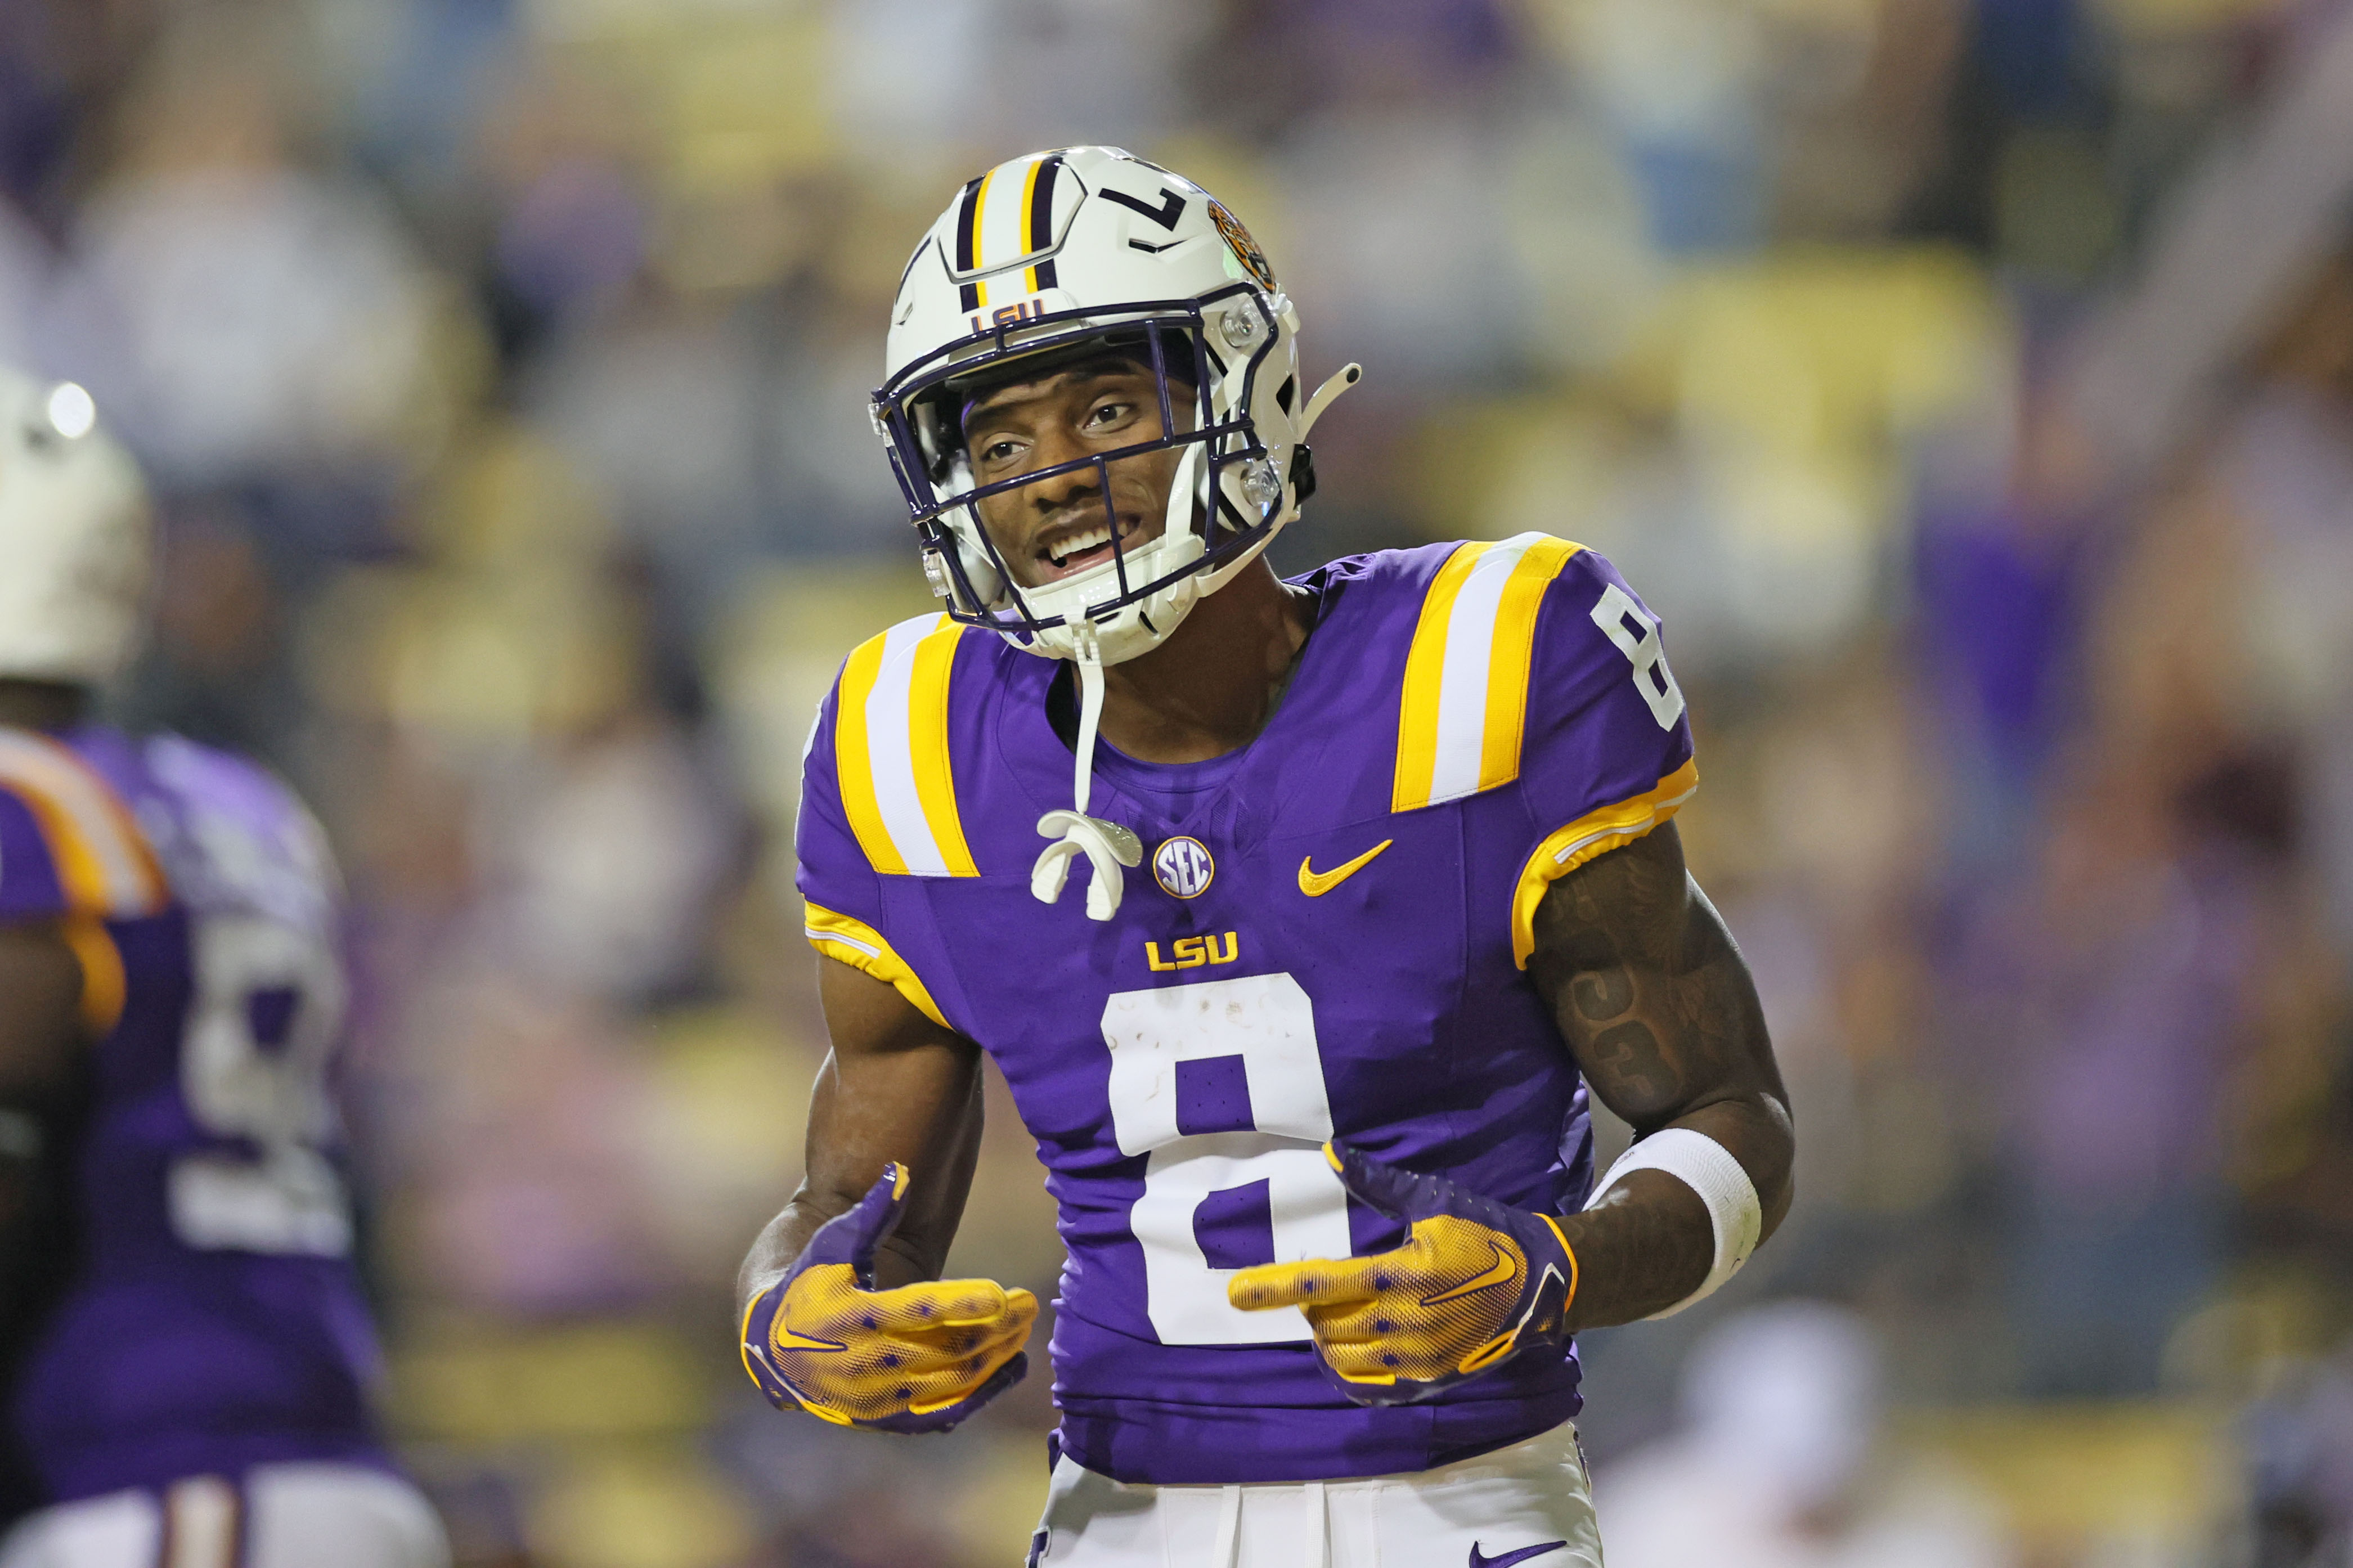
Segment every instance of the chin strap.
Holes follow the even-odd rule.
[[[1122,868],[1140,866],[1143,847],[1135,834],[1124,826],[1088,816],[1094,749],[1105,692],[1099,639],[1092,624],[1081,622],[1073,626],[1082,712],[1075,760],[1074,809],[1047,812],[1039,821],[1038,832],[1057,840],[1042,851],[1032,869],[1031,890],[1039,902],[1057,903],[1067,881],[1071,862],[1082,851],[1094,870],[1087,893],[1086,912],[1090,919],[1106,922],[1117,912],[1124,892]],[[1352,362],[1318,387],[1303,409],[1295,432],[1302,441],[1328,405],[1360,380],[1362,368]],[[1242,563],[1235,563],[1204,585],[1208,593]],[[1187,448],[1188,462],[1201,448]],[[1184,492],[1181,479],[1171,493]]]
[[[1092,761],[1104,693],[1104,680],[1099,644],[1091,624],[1078,627],[1079,654],[1076,660],[1081,694],[1081,721],[1075,757],[1075,809],[1050,811],[1039,819],[1038,830],[1042,836],[1061,837],[1042,851],[1033,868],[1031,889],[1039,902],[1056,903],[1065,887],[1071,861],[1082,850],[1089,858],[1093,874],[1087,892],[1086,913],[1092,921],[1107,921],[1115,914],[1124,889],[1121,868],[1141,865],[1141,844],[1133,831],[1124,826],[1085,815],[1091,797]]]

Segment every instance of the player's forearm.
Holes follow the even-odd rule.
[[[1567,1316],[1574,1330],[1613,1326],[1650,1317],[1688,1298],[1707,1279],[1715,1257],[1715,1237],[1707,1208],[1692,1186],[1663,1171],[1633,1170],[1613,1184],[1589,1210],[1562,1221],[1562,1230],[1577,1261],[1579,1282]],[[1706,1135],[1730,1152],[1755,1185],[1763,1212],[1763,1235],[1769,1236],[1787,1211],[1792,1195],[1790,1169],[1793,1143],[1788,1112],[1772,1096],[1709,1104],[1667,1124]]]
[[[802,1206],[797,1197],[775,1217],[757,1235],[737,1273],[734,1308],[739,1317],[748,1302],[780,1279],[822,1220]]]
[[[1598,858],[1555,884],[1539,908],[1531,973],[1596,1095],[1644,1137],[1674,1129],[1697,1134],[1717,1147],[1687,1143],[1718,1175],[1683,1171],[1732,1206],[1715,1215],[1681,1168],[1634,1170],[1603,1194],[1596,1208],[1567,1223],[1581,1275],[1570,1321],[1579,1327],[1605,1326],[1652,1315],[1686,1299],[1714,1276],[1718,1252],[1717,1220],[1725,1220],[1728,1268],[1745,1256],[1746,1236],[1769,1237],[1788,1207],[1794,1141],[1786,1099],[1754,981],[1720,916],[1686,871],[1679,837],[1670,823],[1634,843]],[[1754,1193],[1755,1208],[1736,1190],[1742,1174]],[[1725,1154],[1740,1170],[1724,1181]]]
[[[805,1140],[806,1174],[799,1190],[755,1239],[738,1274],[737,1310],[784,1275],[819,1227],[859,1204],[886,1164],[902,1163],[915,1179],[892,1235],[876,1248],[875,1273],[882,1289],[941,1277],[969,1191],[985,1120],[976,1050],[915,1015],[891,989],[829,961],[821,961],[829,1024],[838,1044],[817,1077]]]
[[[806,1185],[757,1236],[738,1272],[735,1303],[739,1313],[751,1299],[783,1277],[821,1226],[849,1211],[857,1199],[835,1188],[817,1189]],[[913,1215],[875,1248],[876,1288],[886,1289],[942,1277],[972,1174],[968,1163],[941,1172],[941,1181],[953,1188],[954,1202],[944,1214],[939,1204],[928,1205],[933,1212]]]

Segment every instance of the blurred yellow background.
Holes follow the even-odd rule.
[[[1359,549],[1541,528],[1608,552],[1663,616],[1706,761],[1685,837],[1757,973],[1798,1106],[1799,1207],[1736,1287],[1675,1321],[1589,1336],[1587,1440],[1613,1563],[2319,1564],[2353,1551],[2353,6],[2326,0],[22,0],[0,10],[0,354],[83,381],[155,478],[166,537],[157,632],[120,713],[257,752],[295,778],[326,818],[349,875],[363,1001],[347,1089],[397,1434],[471,1565],[694,1568],[1018,1563],[1044,1491],[1045,1375],[945,1442],[855,1435],[769,1412],[733,1364],[727,1285],[748,1238],[790,1192],[822,1034],[790,876],[798,752],[818,697],[851,644],[929,601],[867,413],[900,266],[958,181],[1033,146],[1113,142],[1198,178],[1250,224],[1303,313],[1311,377],[1360,359],[1366,385],[1317,429],[1322,493],[1276,550],[1286,571]],[[954,1266],[1050,1293],[1060,1253],[1029,1142],[994,1083],[988,1146]]]

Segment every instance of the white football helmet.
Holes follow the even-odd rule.
[[[1123,868],[1139,865],[1142,847],[1130,828],[1087,816],[1105,667],[1139,656],[1167,638],[1201,596],[1232,580],[1293,518],[1314,487],[1306,435],[1324,408],[1360,374],[1351,363],[1308,398],[1298,384],[1298,316],[1248,230],[1198,185],[1115,147],[1074,147],[1014,158],[969,181],[920,244],[903,273],[886,346],[886,383],[872,397],[872,415],[911,510],[930,584],[955,619],[993,628],[1027,651],[1077,662],[1081,701],[1072,810],[1048,812],[1038,826],[1051,843],[1032,869],[1033,894],[1055,902],[1078,854],[1091,860],[1088,916],[1108,921],[1120,904]],[[978,387],[1109,348],[1151,367],[1158,388],[1161,436],[987,485],[975,484],[963,441],[963,399]],[[1019,587],[977,514],[978,500],[1092,467],[1100,478],[1113,551],[1110,559],[1039,588]],[[1138,543],[1122,540],[1108,465],[1134,456],[1181,447],[1161,534]]]
[[[99,427],[90,395],[75,384],[40,381],[17,369],[0,364],[0,677],[95,686],[125,666],[142,638],[152,548],[150,512],[144,483],[127,452]]]
[[[1309,399],[1298,384],[1298,315],[1247,229],[1198,185],[1118,148],[1088,146],[1032,153],[998,165],[968,183],[920,244],[902,276],[886,345],[886,383],[873,396],[873,415],[919,531],[928,580],[956,619],[996,628],[1017,645],[1039,655],[1120,663],[1159,644],[1205,593],[1214,592],[1260,552],[1314,489],[1305,436],[1322,408],[1358,375],[1351,364]],[[1008,375],[1016,361],[1082,353],[1116,346],[1155,369],[1163,400],[1163,436],[984,487],[974,485],[961,435],[962,391]],[[1177,446],[1184,449],[1159,538],[1124,544],[1114,518],[1112,559],[1041,588],[1019,588],[979,521],[976,501],[1060,474]],[[1189,403],[1194,428],[1178,434],[1175,410]]]

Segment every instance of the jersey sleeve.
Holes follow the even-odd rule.
[[[1671,818],[1696,789],[1698,777],[1685,703],[1664,653],[1660,622],[1603,557],[1580,549],[1566,561],[1545,591],[1530,652],[1518,788],[1535,837],[1514,886],[1511,918],[1514,959],[1524,968],[1533,950],[1535,910],[1549,884],[1598,855],[1639,838]]]
[[[0,923],[55,919],[72,911],[64,879],[40,820],[39,808],[22,787],[0,778]]]
[[[888,984],[934,1022],[951,1027],[931,991],[886,935],[890,924],[881,879],[851,824],[842,779],[843,753],[839,730],[842,687],[839,680],[821,703],[804,752],[801,800],[796,831],[797,886],[805,902],[805,935],[818,952]]]

